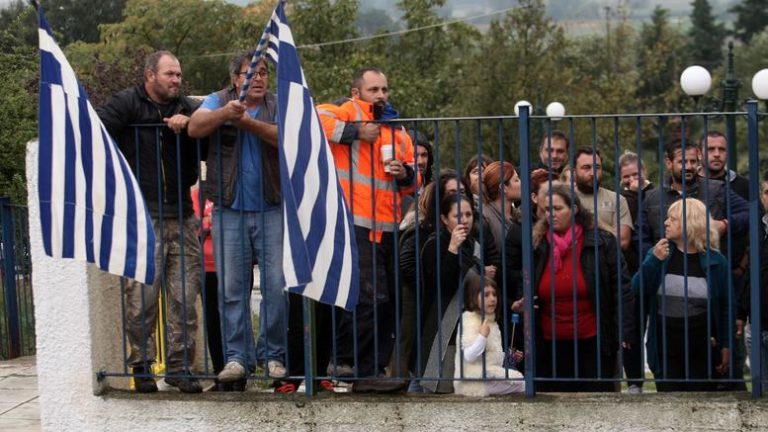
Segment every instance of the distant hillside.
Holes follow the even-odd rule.
[[[549,15],[563,25],[569,33],[584,34],[601,31],[605,28],[606,12],[610,13],[613,20],[618,19],[620,10],[623,6],[630,21],[640,23],[648,19],[656,5],[660,5],[669,10],[672,21],[686,26],[691,10],[692,0],[545,0]],[[513,7],[518,4],[518,0],[447,0],[446,4],[439,12],[441,16],[450,19],[458,19],[482,15]],[[399,28],[400,13],[396,6],[396,0],[360,0],[360,13],[365,16],[364,23],[372,23],[379,28]],[[729,23],[735,18],[726,11],[740,0],[710,0],[713,10],[718,20]],[[471,23],[481,28],[485,28],[493,17],[472,19]],[[251,3],[247,0],[226,0],[231,3],[242,5]],[[380,12],[387,13],[387,17],[374,17]]]

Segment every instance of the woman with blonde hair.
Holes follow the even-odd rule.
[[[658,391],[716,391],[716,384],[708,379],[726,375],[729,369],[729,340],[731,308],[728,299],[727,260],[718,250],[719,240],[718,234],[703,202],[693,198],[685,198],[670,205],[665,223],[666,235],[648,253],[633,281],[633,291],[649,305],[649,323],[647,349],[648,363],[654,375]]]

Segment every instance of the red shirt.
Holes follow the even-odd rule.
[[[554,274],[554,288],[552,284],[551,257],[548,261],[538,287],[538,302],[541,312],[541,335],[546,340],[552,340],[552,325],[555,324],[555,339],[560,340],[585,339],[597,336],[597,321],[592,302],[588,296],[587,285],[582,272],[580,258],[580,253],[574,254],[571,248],[562,257],[562,267],[559,272]],[[583,238],[576,243],[576,250],[581,251],[583,244]],[[576,293],[576,307],[574,311],[574,280]],[[574,276],[574,259],[576,271]],[[554,293],[554,310],[552,303]],[[576,320],[574,329],[574,317]]]
[[[194,212],[199,219],[202,219],[201,228],[204,234],[204,239],[203,250],[205,271],[211,273],[216,271],[214,258],[212,237],[211,234],[211,216],[214,204],[206,198],[205,207],[201,216],[199,201],[199,189],[196,187],[191,187],[191,195]]]

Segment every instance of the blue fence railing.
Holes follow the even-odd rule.
[[[35,337],[34,314],[31,279],[31,263],[27,211],[26,207],[11,204],[9,198],[0,198],[0,225],[2,229],[0,233],[0,280],[2,284],[2,291],[0,311],[0,359],[8,359],[35,354]]]
[[[240,154],[241,131],[219,131],[187,148],[180,135],[171,143],[162,125],[137,125],[128,162],[152,197],[160,273],[153,289],[123,280],[123,369],[103,372],[104,376],[133,377],[137,387],[152,392],[151,380],[162,375],[168,380],[218,378],[222,390],[243,389],[254,380],[279,391],[294,391],[303,380],[309,393],[350,383],[352,391],[409,391],[475,394],[562,391],[617,391],[624,386],[632,391],[748,390],[756,397],[762,395],[763,332],[761,246],[764,240],[760,161],[766,154],[759,141],[764,115],[750,102],[746,112],[722,113],[568,116],[557,122],[522,109],[519,117],[408,119],[397,123],[426,137],[430,151],[413,187],[352,172],[340,180],[368,192],[348,196],[356,221],[362,293],[358,309],[348,312],[309,301],[282,291],[282,217],[279,200],[270,201],[269,161],[256,168],[259,177],[249,176],[255,166],[227,165],[226,155]],[[719,130],[733,141],[725,150],[748,156],[740,171],[750,173],[742,182],[716,180],[720,166],[709,158]],[[370,163],[369,172],[377,172],[378,150],[365,159],[337,161],[337,168]],[[188,190],[204,160],[209,175],[198,189]],[[156,128],[154,147],[138,141],[142,128]],[[232,185],[233,178],[259,178],[257,190]],[[627,174],[626,152],[636,153],[635,174]],[[747,319],[754,336],[747,348],[742,325]],[[395,224],[381,224],[380,214],[397,214]],[[207,352],[202,364],[192,362],[197,349]],[[146,168],[146,153],[164,164]],[[394,127],[380,137],[393,139],[401,131]],[[191,307],[199,297],[203,305],[200,316]],[[259,203],[257,211],[243,204],[250,198]],[[347,157],[371,144],[357,143]],[[744,377],[747,356],[751,364],[751,378]],[[152,368],[159,361],[166,363],[163,374]],[[200,203],[195,217],[189,199]],[[408,164],[419,160],[407,150]],[[211,188],[221,191],[207,202]],[[205,336],[195,345],[196,333]]]

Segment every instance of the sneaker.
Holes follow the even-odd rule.
[[[277,384],[277,385],[274,390],[275,393],[284,393],[288,394],[295,393],[297,389],[297,387],[294,383],[286,382],[282,382],[284,383]]]
[[[633,384],[628,387],[628,394],[641,394],[644,392],[643,391],[642,387]]]
[[[158,391],[158,388],[154,378],[150,376],[151,377],[140,377],[135,375],[142,375],[151,374],[151,370],[149,371],[143,367],[133,367],[132,370],[135,390],[139,393],[153,393]]]
[[[353,377],[355,374],[354,368],[352,366],[345,364],[340,364],[335,366],[330,362],[327,368],[327,375],[335,377]]]
[[[198,379],[191,377],[191,372],[187,371],[181,371],[179,372],[172,373],[165,377],[165,383],[170,386],[177,387],[182,393],[201,393],[203,389]]]
[[[332,382],[328,380],[321,380],[318,382],[318,386],[317,388],[318,392],[326,392],[335,393],[335,391],[334,386]]]
[[[218,374],[218,378],[219,382],[226,383],[230,383],[236,381],[245,377],[245,368],[239,363],[235,361],[229,361],[225,366],[223,370]]]
[[[282,378],[286,376],[287,372],[282,362],[275,360],[270,360],[267,365],[268,369],[268,376],[271,378]]]

